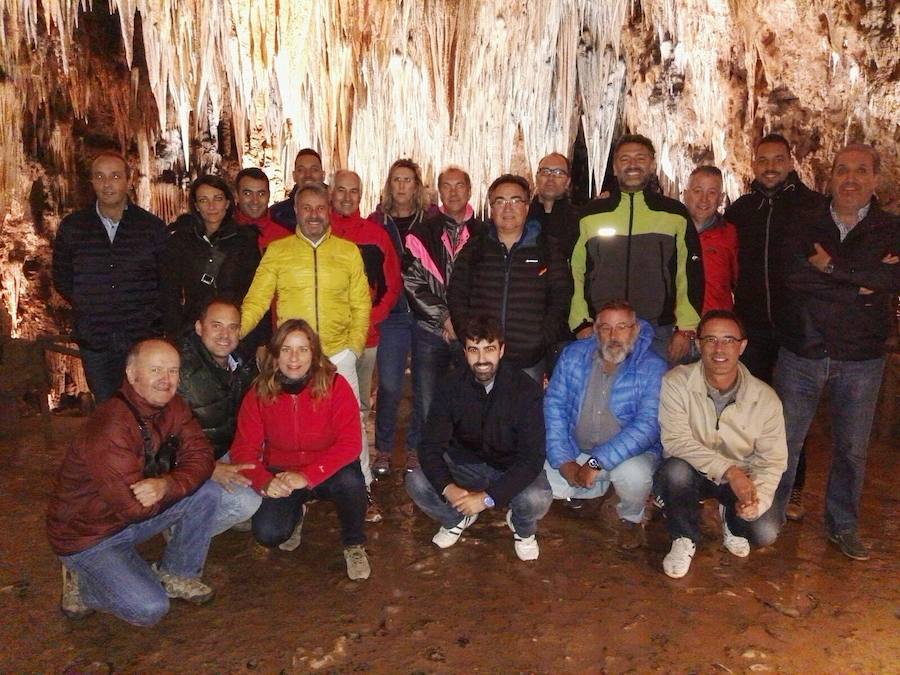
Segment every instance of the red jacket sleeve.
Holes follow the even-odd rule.
[[[386,292],[377,305],[372,307],[370,322],[371,326],[377,326],[386,318],[396,303],[403,288],[399,259],[396,250],[384,228],[377,226],[372,229],[378,233],[376,242],[384,255],[384,271],[386,287]]]
[[[255,388],[251,388],[244,397],[238,413],[236,433],[229,452],[230,459],[232,464],[246,463],[256,463],[255,468],[243,470],[242,473],[251,480],[253,488],[258,491],[264,489],[272,477],[271,473],[266,469],[262,460],[262,450],[265,439],[265,431],[261,411],[261,407]]]
[[[336,374],[332,383],[331,398],[331,418],[329,422],[335,433],[335,440],[331,447],[324,453],[320,462],[307,466],[304,472],[310,487],[314,487],[328,479],[341,469],[359,458],[362,440],[362,431],[359,413],[359,405],[348,382],[340,375]]]

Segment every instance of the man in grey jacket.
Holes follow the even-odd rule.
[[[726,310],[712,310],[704,315],[698,327],[701,362],[672,369],[663,379],[659,413],[664,460],[655,477],[655,492],[662,502],[673,544],[662,564],[668,577],[680,578],[687,574],[700,537],[699,522],[700,500],[710,498],[718,499],[725,548],[736,557],[749,556],[751,542],[760,547],[775,542],[782,523],[779,508],[773,506],[775,491],[787,464],[787,450],[782,405],[773,389],[751,374],[738,360],[747,343],[743,325],[734,313]]]

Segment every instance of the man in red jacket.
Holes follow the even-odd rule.
[[[270,192],[268,176],[260,169],[255,167],[242,169],[238,174],[235,181],[235,187],[238,207],[234,215],[236,221],[241,225],[247,225],[254,226],[258,231],[258,245],[261,255],[271,242],[288,236],[293,233],[292,229],[279,223],[272,218],[269,208]]]
[[[372,301],[369,329],[364,353],[357,361],[356,366],[359,384],[359,397],[364,431],[371,412],[370,400],[379,339],[378,325],[387,317],[402,291],[399,258],[386,230],[372,221],[361,217],[359,209],[361,198],[361,179],[355,172],[348,170],[338,170],[334,175],[331,188],[331,223],[333,234],[357,244],[362,256]],[[361,464],[367,487],[371,486],[373,477],[370,465],[367,439],[364,432]],[[380,522],[382,516],[370,493],[367,522]]]
[[[64,458],[48,511],[47,528],[51,546],[63,563],[62,613],[71,618],[82,618],[97,609],[109,612],[130,623],[141,626],[155,625],[168,611],[170,598],[180,598],[199,605],[212,599],[215,590],[200,581],[222,488],[209,480],[214,466],[213,450],[187,404],[176,394],[180,362],[178,351],[168,342],[152,339],[137,343],[127,355],[126,381],[117,394],[99,406],[71,444]],[[136,546],[169,528],[171,536],[161,561],[150,566],[136,551]]]

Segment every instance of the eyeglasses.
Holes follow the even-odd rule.
[[[743,342],[745,338],[736,337],[734,336],[727,335],[722,337],[714,336],[706,336],[698,338],[698,341],[704,345],[711,346],[709,345],[716,346],[720,344],[727,346],[730,346],[736,343]]]
[[[556,168],[542,167],[537,170],[537,175],[544,177],[548,177],[552,176],[557,177],[561,177],[568,176],[568,170],[561,168]]]
[[[631,329],[635,326],[635,323],[627,323],[622,322],[613,325],[604,323],[597,326],[598,332],[602,334],[608,334],[612,332],[620,332]]]
[[[491,201],[491,206],[496,209],[499,209],[507,205],[518,206],[525,204],[527,204],[527,200],[518,196],[508,198],[498,197]]]
[[[201,197],[196,199],[196,203],[199,205],[205,206],[211,203],[220,204],[227,201],[225,195],[221,194],[217,194],[211,198],[207,197]]]

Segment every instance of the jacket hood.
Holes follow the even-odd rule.
[[[645,355],[651,348],[655,333],[653,326],[643,319],[637,318],[636,320],[640,328],[638,336],[632,351],[626,359],[625,363],[630,366],[634,362],[642,360]]]

